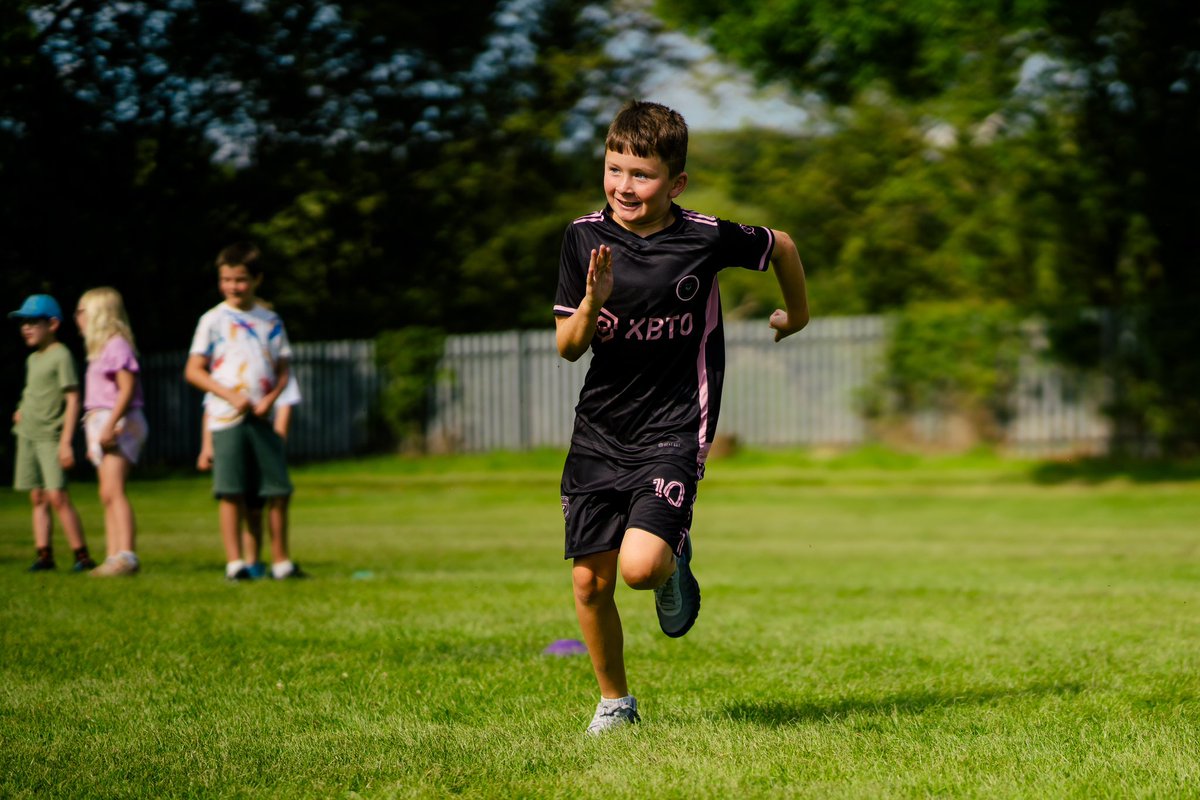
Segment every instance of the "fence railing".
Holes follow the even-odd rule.
[[[885,319],[865,316],[814,320],[801,335],[777,345],[765,324],[745,322],[726,323],[727,369],[719,432],[753,446],[851,446],[878,435],[860,409],[862,394],[878,374],[888,338]],[[471,452],[567,446],[575,407],[590,357],[571,363],[558,357],[553,330],[448,336],[438,376],[431,388],[428,442],[433,450]],[[380,384],[372,341],[296,343],[293,368],[304,398],[296,410],[288,454],[301,459],[339,458],[379,449],[378,429]],[[1044,360],[1035,337],[1021,363],[1011,402],[1014,415],[1003,430],[1005,448],[1020,454],[1045,455],[1063,452],[1103,453],[1108,447],[1112,427],[1100,410],[1111,392],[1105,381]],[[182,380],[186,353],[147,356],[143,365],[150,432],[145,458],[148,462],[186,464],[195,458],[200,442],[200,394]],[[948,438],[956,422],[951,415],[923,414],[911,421],[910,434],[931,444]]]
[[[292,418],[288,447],[289,456],[301,459],[324,459],[350,456],[372,449],[372,422],[376,414],[379,393],[373,341],[294,343],[292,369],[303,397]],[[195,460],[200,446],[203,395],[184,381],[183,374],[187,354],[183,351],[145,356],[143,360],[143,374],[147,421],[150,429],[143,458],[147,463],[182,465]]]
[[[719,425],[719,433],[756,446],[845,446],[863,443],[874,435],[861,407],[861,395],[878,374],[887,343],[887,322],[880,316],[815,319],[801,335],[777,345],[772,331],[761,323],[729,322],[725,325],[727,354],[724,398]],[[429,425],[430,443],[441,449],[470,452],[566,445],[570,438],[574,409],[590,357],[571,363],[558,358],[553,330],[455,336],[447,341],[440,376],[434,389],[433,413]],[[1011,405],[1015,414],[1004,430],[1004,445],[1016,454],[1045,455],[1061,452],[1105,452],[1111,427],[1100,411],[1109,391],[1104,382],[1044,360],[1037,339],[1031,339],[1030,350],[1022,359]],[[911,422],[910,435],[923,442],[937,443],[951,438],[957,421],[953,415],[923,414]]]

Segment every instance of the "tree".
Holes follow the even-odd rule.
[[[67,308],[89,286],[112,284],[124,293],[142,350],[150,353],[185,349],[199,314],[218,301],[213,260],[220,247],[237,238],[254,237],[265,251],[266,274],[262,295],[277,304],[296,340],[370,337],[382,330],[422,325],[457,331],[549,323],[559,239],[580,203],[564,204],[596,180],[588,173],[603,112],[632,91],[638,53],[623,61],[605,54],[604,44],[624,27],[644,25],[645,18],[576,0],[483,0],[419,6],[358,0],[129,0],[11,0],[0,5],[0,282],[9,298],[50,290]],[[19,339],[11,336],[0,349],[10,365],[22,362]],[[13,369],[0,391],[15,403],[21,376]],[[80,344],[68,321],[64,334],[77,353]]]
[[[1200,330],[1193,311],[1199,301],[1200,197],[1193,189],[1200,171],[1200,13],[1183,0],[1141,3],[1124,0],[1036,0],[979,4],[956,0],[886,3],[775,0],[752,2],[658,0],[657,6],[666,19],[689,28],[763,78],[785,79],[802,91],[818,91],[838,110],[829,122],[833,132],[806,147],[790,188],[794,218],[838,231],[840,250],[819,233],[821,260],[813,259],[814,296],[828,289],[843,310],[880,310],[922,300],[961,297],[1003,298],[1054,319],[1062,351],[1106,365],[1126,384],[1124,407],[1167,444],[1200,443],[1200,367],[1192,356]],[[1087,336],[1138,343],[1120,350],[1075,346]],[[1096,329],[1094,308],[1120,309],[1106,334]],[[804,202],[825,206],[823,211],[803,211]]]

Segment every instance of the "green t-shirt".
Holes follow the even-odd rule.
[[[44,350],[34,352],[28,357],[26,365],[26,381],[18,409],[20,413],[20,422],[13,428],[16,434],[31,440],[56,441],[60,438],[66,411],[65,391],[69,389],[78,391],[79,383],[73,358],[68,348],[56,341]]]

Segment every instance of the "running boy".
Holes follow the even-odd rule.
[[[37,558],[28,571],[35,572],[56,569],[52,547],[53,507],[75,556],[73,571],[82,572],[97,566],[88,553],[79,516],[69,496],[65,471],[74,466],[73,439],[80,413],[80,387],[73,359],[69,349],[56,339],[63,318],[59,303],[50,295],[38,294],[27,297],[20,309],[9,314],[10,318],[19,320],[22,338],[33,351],[26,361],[26,380],[19,406],[13,416],[15,436],[17,440],[14,485],[16,491],[29,491],[32,507],[32,522]]]
[[[288,556],[288,504],[293,489],[286,465],[283,441],[269,421],[271,410],[288,382],[291,350],[282,320],[277,314],[257,302],[256,292],[263,278],[259,263],[259,250],[251,243],[238,243],[222,249],[217,259],[219,285],[224,301],[201,317],[190,348],[185,377],[192,385],[205,391],[205,410],[212,433],[214,495],[219,499],[219,523],[226,556],[226,577],[232,581],[248,580],[251,576],[241,556],[239,538],[245,497],[251,495],[264,498],[275,559],[270,573],[277,579],[306,577]]]
[[[565,231],[555,308],[559,355],[574,362],[591,347],[593,357],[580,395],[571,446],[563,471],[561,496],[566,532],[565,558],[573,559],[573,587],[577,614],[602,696],[587,732],[593,735],[639,721],[636,699],[629,693],[623,656],[623,633],[614,595],[617,572],[634,589],[653,590],[660,627],[669,637],[683,636],[695,622],[700,606],[700,589],[691,569],[692,508],[718,418],[724,369],[724,343],[717,273],[730,265],[762,271],[773,265],[787,310],[775,310],[768,321],[778,341],[804,328],[809,318],[804,272],[795,246],[787,233],[728,222],[681,208],[673,202],[686,188],[687,125],[680,114],[659,104],[634,101],[619,111],[607,132],[603,184],[607,202],[605,209],[576,219]]]

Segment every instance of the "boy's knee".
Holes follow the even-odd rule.
[[[577,602],[585,606],[596,606],[610,601],[613,597],[615,588],[612,583],[602,581],[593,573],[586,573],[582,575],[576,574],[573,581],[574,595]]]
[[[69,494],[64,490],[45,490],[44,494],[47,502],[57,510],[62,510],[71,506]]]
[[[670,571],[666,570],[662,564],[652,561],[639,562],[630,560],[622,563],[621,568],[622,577],[626,584],[636,590],[650,590],[658,588],[670,575]]]

